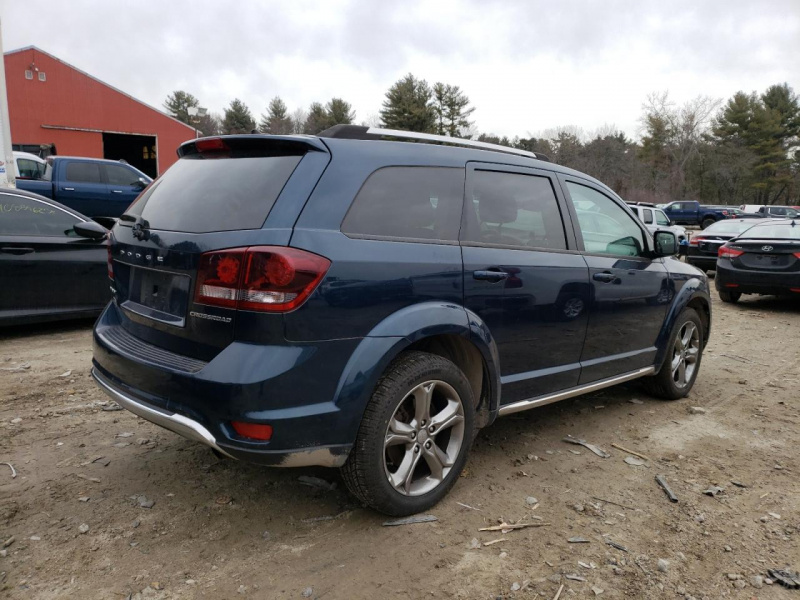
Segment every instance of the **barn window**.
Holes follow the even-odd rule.
[[[45,82],[46,80],[46,73],[44,72],[39,72],[38,74],[38,78],[40,82]]]
[[[28,80],[33,80],[33,71],[31,70],[25,70],[25,78]]]

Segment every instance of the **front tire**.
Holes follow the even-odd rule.
[[[707,218],[702,221],[701,225],[701,229],[705,229],[716,222],[715,219],[711,218]]]
[[[455,483],[466,462],[474,431],[474,401],[471,388],[463,372],[452,362],[441,356],[417,351],[401,355],[388,368],[378,383],[365,411],[354,446],[342,470],[342,476],[350,492],[365,504],[380,512],[393,516],[405,516],[426,510],[440,501]]]
[[[691,390],[698,374],[702,357],[704,334],[703,323],[695,309],[687,308],[680,313],[669,339],[667,354],[659,372],[655,375],[644,379],[643,384],[647,392],[655,397],[667,400],[676,400],[687,396]]]
[[[741,293],[737,292],[733,292],[720,290],[718,293],[721,300],[725,303],[736,303],[741,297]]]

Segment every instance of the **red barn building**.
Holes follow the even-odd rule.
[[[56,154],[125,160],[154,178],[177,160],[176,149],[180,144],[196,135],[193,128],[35,47],[31,46],[8,52],[4,55],[12,144],[17,149],[36,152],[40,146],[54,146]]]

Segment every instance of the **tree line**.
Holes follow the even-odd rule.
[[[475,108],[459,86],[438,82],[431,85],[410,73],[393,84],[386,93],[379,115],[361,124],[485,141],[547,155],[553,162],[582,171],[601,180],[628,201],[661,202],[688,199],[710,204],[777,204],[800,205],[800,99],[787,83],[773,85],[761,94],[738,92],[725,102],[702,96],[678,105],[664,92],[650,94],[642,105],[640,136],[636,141],[612,126],[589,135],[576,126],[561,127],[531,136],[501,137],[488,132],[479,132],[471,118]],[[188,108],[200,106],[197,97],[180,89],[169,95],[163,106],[176,118],[195,127],[203,135],[259,132],[273,134],[316,134],[336,124],[355,124],[356,116],[351,104],[338,97],[325,103],[313,102],[307,109],[299,108],[292,112],[278,95],[271,100],[258,121],[244,102],[234,98],[221,115],[208,114],[199,118],[190,118]]]

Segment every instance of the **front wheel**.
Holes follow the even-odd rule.
[[[687,308],[680,313],[669,339],[667,354],[660,370],[656,375],[644,379],[643,383],[647,391],[655,397],[667,400],[675,400],[687,396],[691,390],[698,374],[702,356],[704,335],[702,321],[695,309]]]
[[[380,380],[365,411],[355,444],[342,470],[342,476],[349,490],[360,500],[374,509],[392,516],[404,516],[426,510],[441,500],[455,483],[466,462],[473,437],[474,417],[474,400],[470,386],[463,372],[452,362],[440,356],[422,352],[411,352],[400,356],[391,364]]]
[[[723,303],[737,303],[741,296],[741,293],[737,292],[724,291],[720,290],[722,291],[718,291],[719,296]]]

